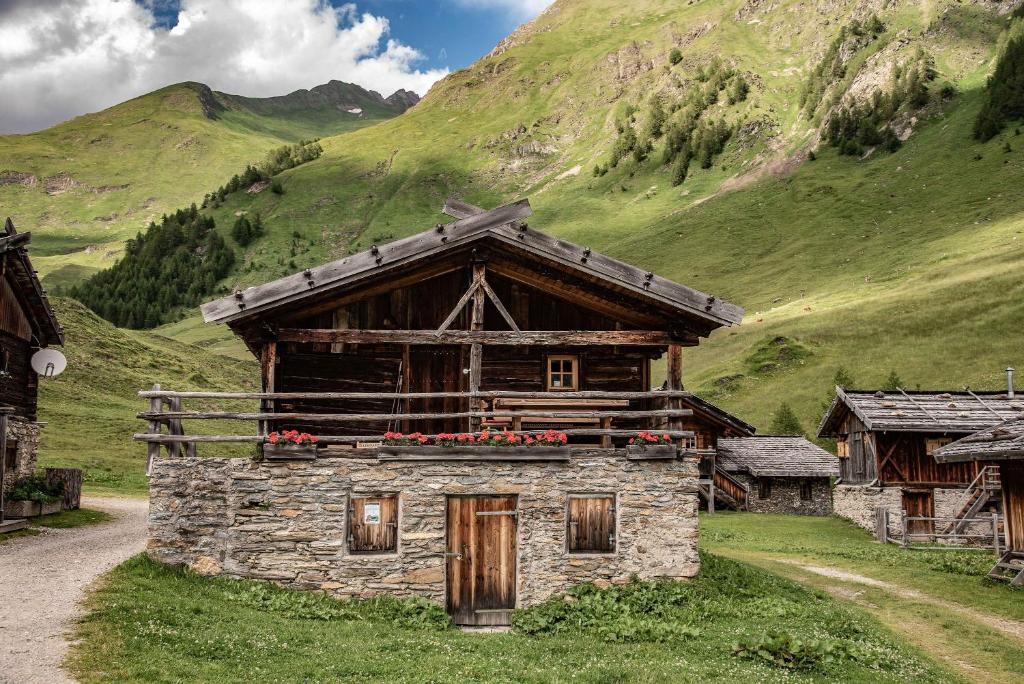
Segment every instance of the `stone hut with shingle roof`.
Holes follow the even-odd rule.
[[[717,450],[717,466],[748,486],[747,509],[754,512],[812,515],[829,515],[832,511],[831,479],[839,476],[839,459],[801,436],[750,436],[746,437],[719,439]]]

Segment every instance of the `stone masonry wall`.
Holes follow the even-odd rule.
[[[885,506],[889,512],[888,534],[891,539],[902,539],[903,508],[901,487],[872,487],[860,485],[840,485],[835,488],[834,502],[836,514],[849,519],[874,534],[876,507]],[[964,488],[935,488],[933,498],[936,518],[953,518],[961,510],[966,492]],[[991,526],[987,522],[970,525],[969,531],[983,533]],[[937,529],[944,526],[947,521],[940,521],[935,524]]]
[[[800,496],[800,483],[803,478],[771,478],[771,496],[764,500],[759,497],[758,478],[743,474],[737,474],[736,477],[748,485],[749,493],[747,502],[749,511],[763,513],[773,513],[824,516],[832,514],[832,498],[829,478],[812,478],[812,497],[810,501],[803,501]]]
[[[17,440],[17,454],[13,471],[5,472],[3,485],[6,491],[11,491],[16,481],[33,473],[36,467],[40,428],[37,423],[13,417],[8,419],[7,437],[9,445],[12,440]],[[0,453],[0,458],[4,457]]]
[[[333,458],[290,462],[257,462],[247,459],[177,458],[156,461],[150,483],[150,556],[159,561],[190,567],[203,574],[269,579],[296,588],[321,589],[340,596],[420,595],[443,603],[445,595],[446,496],[450,494],[517,494],[518,605],[527,607],[582,581],[625,582],[634,574],[644,578],[691,578],[698,572],[697,535],[697,468],[695,460],[628,461],[621,450],[575,450],[569,462],[383,462],[376,459]],[[386,554],[349,554],[346,547],[346,519],[349,494],[399,493],[398,552]],[[575,493],[617,493],[617,548],[614,554],[580,555],[566,552],[566,496]]]

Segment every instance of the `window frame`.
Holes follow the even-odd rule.
[[[619,522],[618,497],[616,492],[571,492],[566,496],[565,515],[565,549],[567,554],[575,556],[612,556],[617,555],[619,538],[618,533]],[[606,500],[610,502],[609,511],[610,549],[595,549],[573,548],[572,543],[575,535],[576,540],[580,536],[572,534],[572,500]]]
[[[770,500],[772,496],[772,483],[771,478],[761,477],[758,480],[758,498],[761,500]]]
[[[400,544],[400,504],[401,498],[398,492],[376,492],[374,493],[351,493],[348,498],[348,504],[346,508],[346,518],[345,531],[347,552],[352,555],[364,556],[375,555],[394,555],[399,552]],[[383,526],[394,525],[393,541],[389,546],[382,548],[356,548],[357,544],[354,533],[356,501],[362,501],[361,510],[365,512],[366,501],[378,501],[387,500],[393,500],[393,521],[384,520],[384,507],[381,505],[381,520],[378,524]],[[359,525],[365,526],[366,522]]]
[[[5,468],[6,472],[16,476],[16,472],[18,468],[18,454],[19,440],[8,438],[6,446],[7,451],[0,456],[5,459]]]
[[[813,501],[813,482],[808,479],[800,480],[799,487],[800,501]]]
[[[552,354],[545,357],[544,378],[546,391],[551,392],[564,392],[579,391],[579,374],[580,364],[578,355],[566,354]],[[573,365],[571,373],[567,373],[563,370],[556,371],[562,380],[567,376],[571,377],[572,386],[568,387],[564,385],[556,387],[552,385],[552,377],[557,373],[551,369],[553,361],[571,361]]]

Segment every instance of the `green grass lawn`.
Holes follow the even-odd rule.
[[[917,551],[875,543],[867,532],[842,519],[721,512],[701,517],[701,547],[711,552],[758,566],[849,601],[874,614],[881,621],[955,670],[976,681],[1020,681],[1024,674],[1024,592],[984,578],[994,561],[994,555],[986,552]],[[821,575],[821,569],[851,573],[863,579]]]
[[[32,536],[40,533],[38,528],[56,528],[63,529],[72,528],[106,522],[113,519],[111,515],[105,512],[86,508],[62,511],[54,514],[30,519],[30,528],[0,535],[0,544],[11,539],[23,536]]]
[[[165,567],[139,556],[114,569],[88,600],[89,612],[77,628],[69,662],[71,671],[83,681],[357,681],[622,682],[705,681],[727,678],[751,681],[957,681],[953,676],[879,625],[874,619],[821,593],[727,559],[705,554],[700,578],[688,583],[641,583],[601,591],[587,585],[574,591],[577,600],[569,605],[560,598],[516,615],[516,623],[531,633],[467,634],[450,627],[439,608],[393,601],[343,602],[320,595],[290,591],[259,582],[201,578],[189,572]],[[732,655],[735,644],[779,634],[837,655],[802,669],[788,669],[759,658]]]

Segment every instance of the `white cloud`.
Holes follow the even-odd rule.
[[[535,18],[545,9],[552,4],[554,0],[455,0],[458,4],[467,7],[504,10],[517,20],[524,21]]]
[[[388,38],[388,19],[361,12],[352,4],[336,8],[321,0],[182,0],[176,26],[170,30],[154,27],[154,14],[130,0],[65,0],[55,3],[16,2],[0,6],[0,122],[0,132],[33,131],[88,111],[95,111],[168,84],[189,80],[205,83],[215,89],[247,96],[278,95],[335,79],[352,82],[387,95],[401,87],[422,94],[448,70],[416,68],[424,56],[415,49]]]

